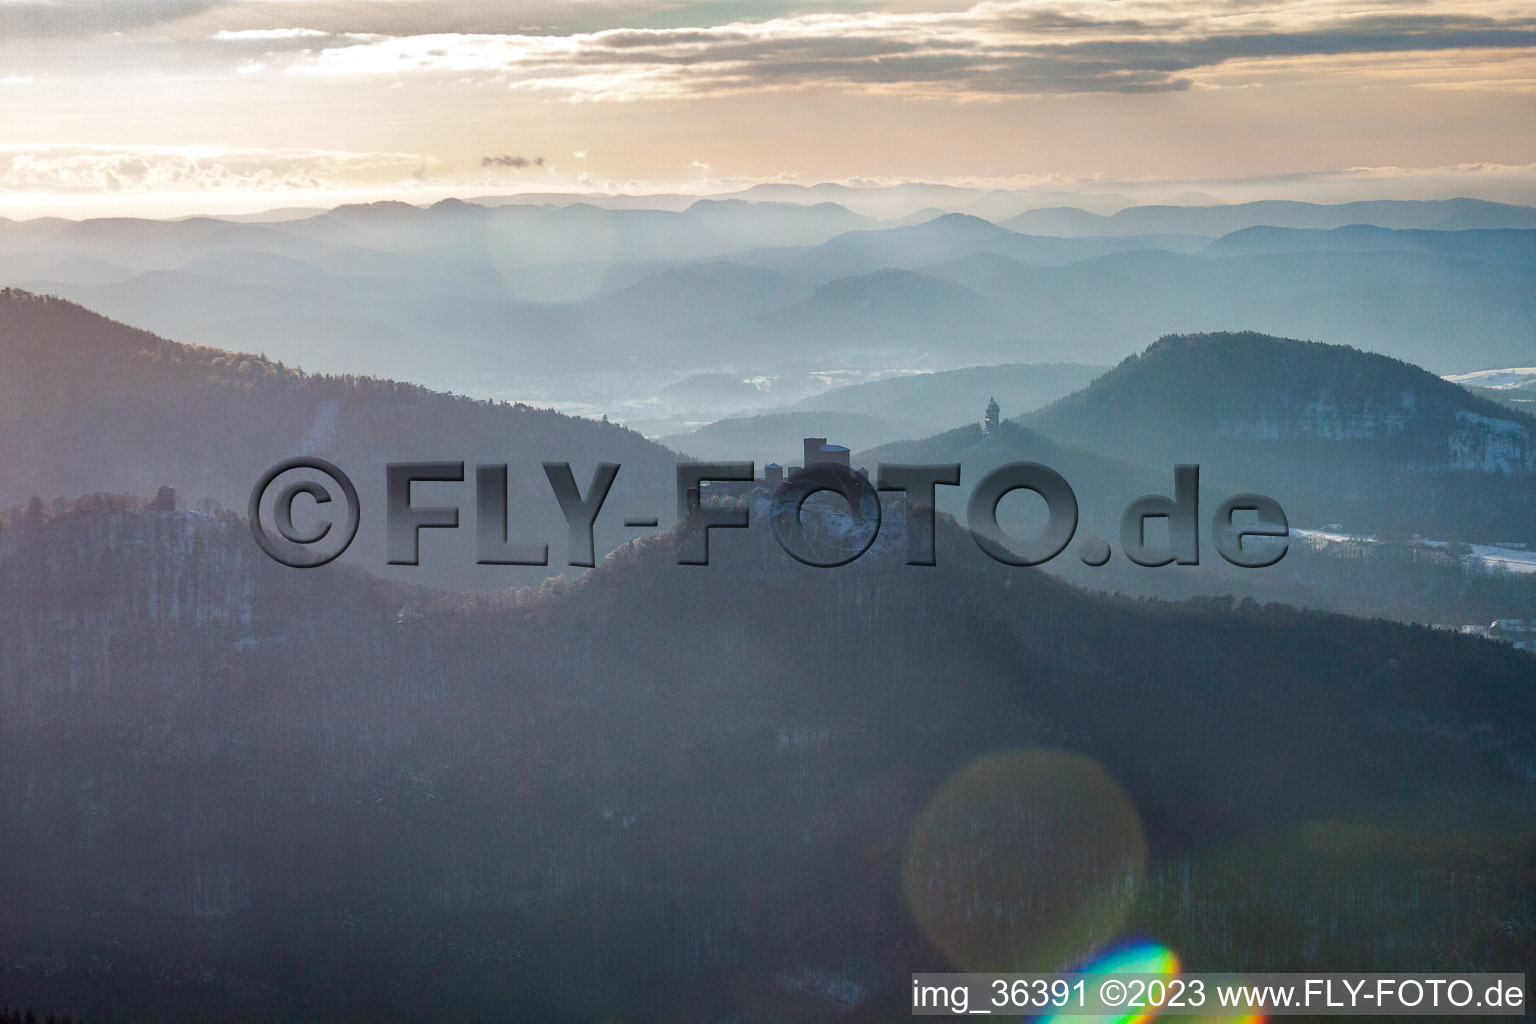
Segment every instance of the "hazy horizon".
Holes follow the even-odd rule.
[[[77,0],[0,0],[0,216],[177,216],[384,199],[551,192],[712,194],[761,183],[910,182],[1124,194],[1133,202],[1162,202],[1194,189],[1227,203],[1252,199],[1474,198],[1536,203],[1536,18],[1518,5],[1489,0],[1264,6],[1129,0],[1110,9],[1073,0],[1006,2],[755,0],[718,4],[623,0],[485,6],[456,0],[356,4],[321,0],[172,0],[128,5]]]

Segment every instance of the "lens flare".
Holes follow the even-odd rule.
[[[1175,952],[1160,944],[1146,940],[1130,940],[1121,942],[1069,970],[1074,973],[1156,975],[1171,977],[1179,973],[1180,962]],[[1102,1016],[1064,1015],[1050,1015],[1034,1018],[1038,1022],[1076,1022],[1080,1024],[1139,1024],[1156,1019],[1158,1015],[1156,1010]]]
[[[914,827],[904,867],[904,883],[910,908],[931,942],[962,970],[1016,972],[1055,971],[1111,941],[1120,932],[1137,893],[1145,866],[1146,850],[1140,820],[1129,798],[1101,765],[1089,758],[1057,750],[1039,748],[982,758],[963,769],[934,797]]]
[[[1159,975],[1170,979],[1179,974],[1182,966],[1178,956],[1168,947],[1146,939],[1126,939],[1068,970],[1072,973],[1100,975]],[[1059,1021],[1063,1024],[1142,1024],[1153,1020],[1182,1024],[1264,1024],[1265,1015],[1234,1012],[1207,1014],[1148,1010],[1098,1016],[1072,1015],[1049,1015],[1033,1018],[1036,1024]]]

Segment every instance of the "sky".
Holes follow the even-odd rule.
[[[1527,0],[1235,0],[1185,3],[1172,0],[898,0],[858,4],[824,0],[528,0],[0,0],[0,216],[223,213],[384,197],[414,200],[525,192],[725,192],[758,182],[934,182],[1169,198],[1191,188],[1222,201],[1275,197],[1330,201],[1463,195],[1536,204],[1536,7]]]

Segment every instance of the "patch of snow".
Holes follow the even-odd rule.
[[[1487,571],[1502,570],[1521,574],[1536,573],[1536,552],[1520,547],[1508,547],[1493,545],[1471,544],[1471,555],[1464,556],[1468,561]],[[1378,538],[1368,535],[1364,536],[1326,530],[1314,530],[1292,527],[1289,533],[1317,544],[1338,543],[1378,543]],[[1417,539],[1414,543],[1423,548],[1442,549],[1449,547],[1448,541],[1428,539]]]
[[[1459,409],[1456,413],[1456,431],[1449,440],[1453,464],[1456,468],[1490,472],[1512,473],[1532,467],[1533,452],[1528,429],[1516,421],[1489,417]]]
[[[1481,370],[1463,374],[1446,375],[1443,379],[1461,385],[1467,385],[1500,390],[1515,389],[1536,381],[1536,367]]]

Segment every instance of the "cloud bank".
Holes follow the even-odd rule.
[[[192,146],[168,147],[44,146],[0,145],[0,190],[62,192],[155,192],[245,190],[299,190],[360,186],[418,180],[442,168],[441,162],[417,154],[344,152],[309,149],[226,149]]]
[[[812,14],[701,27],[623,28],[571,34],[439,33],[384,37],[308,50],[288,64],[288,72],[309,76],[482,76],[514,89],[558,93],[572,100],[628,100],[709,96],[754,90],[816,88],[980,98],[1053,93],[1185,91],[1199,82],[1198,71],[1236,63],[1460,51],[1483,51],[1492,62],[1536,49],[1536,12],[1498,3],[1448,8],[1432,2],[1373,7],[1328,0],[1308,0],[1281,8],[1210,4],[1197,7],[1160,0],[1128,0],[1119,4],[988,0],[960,11],[876,11]]]

